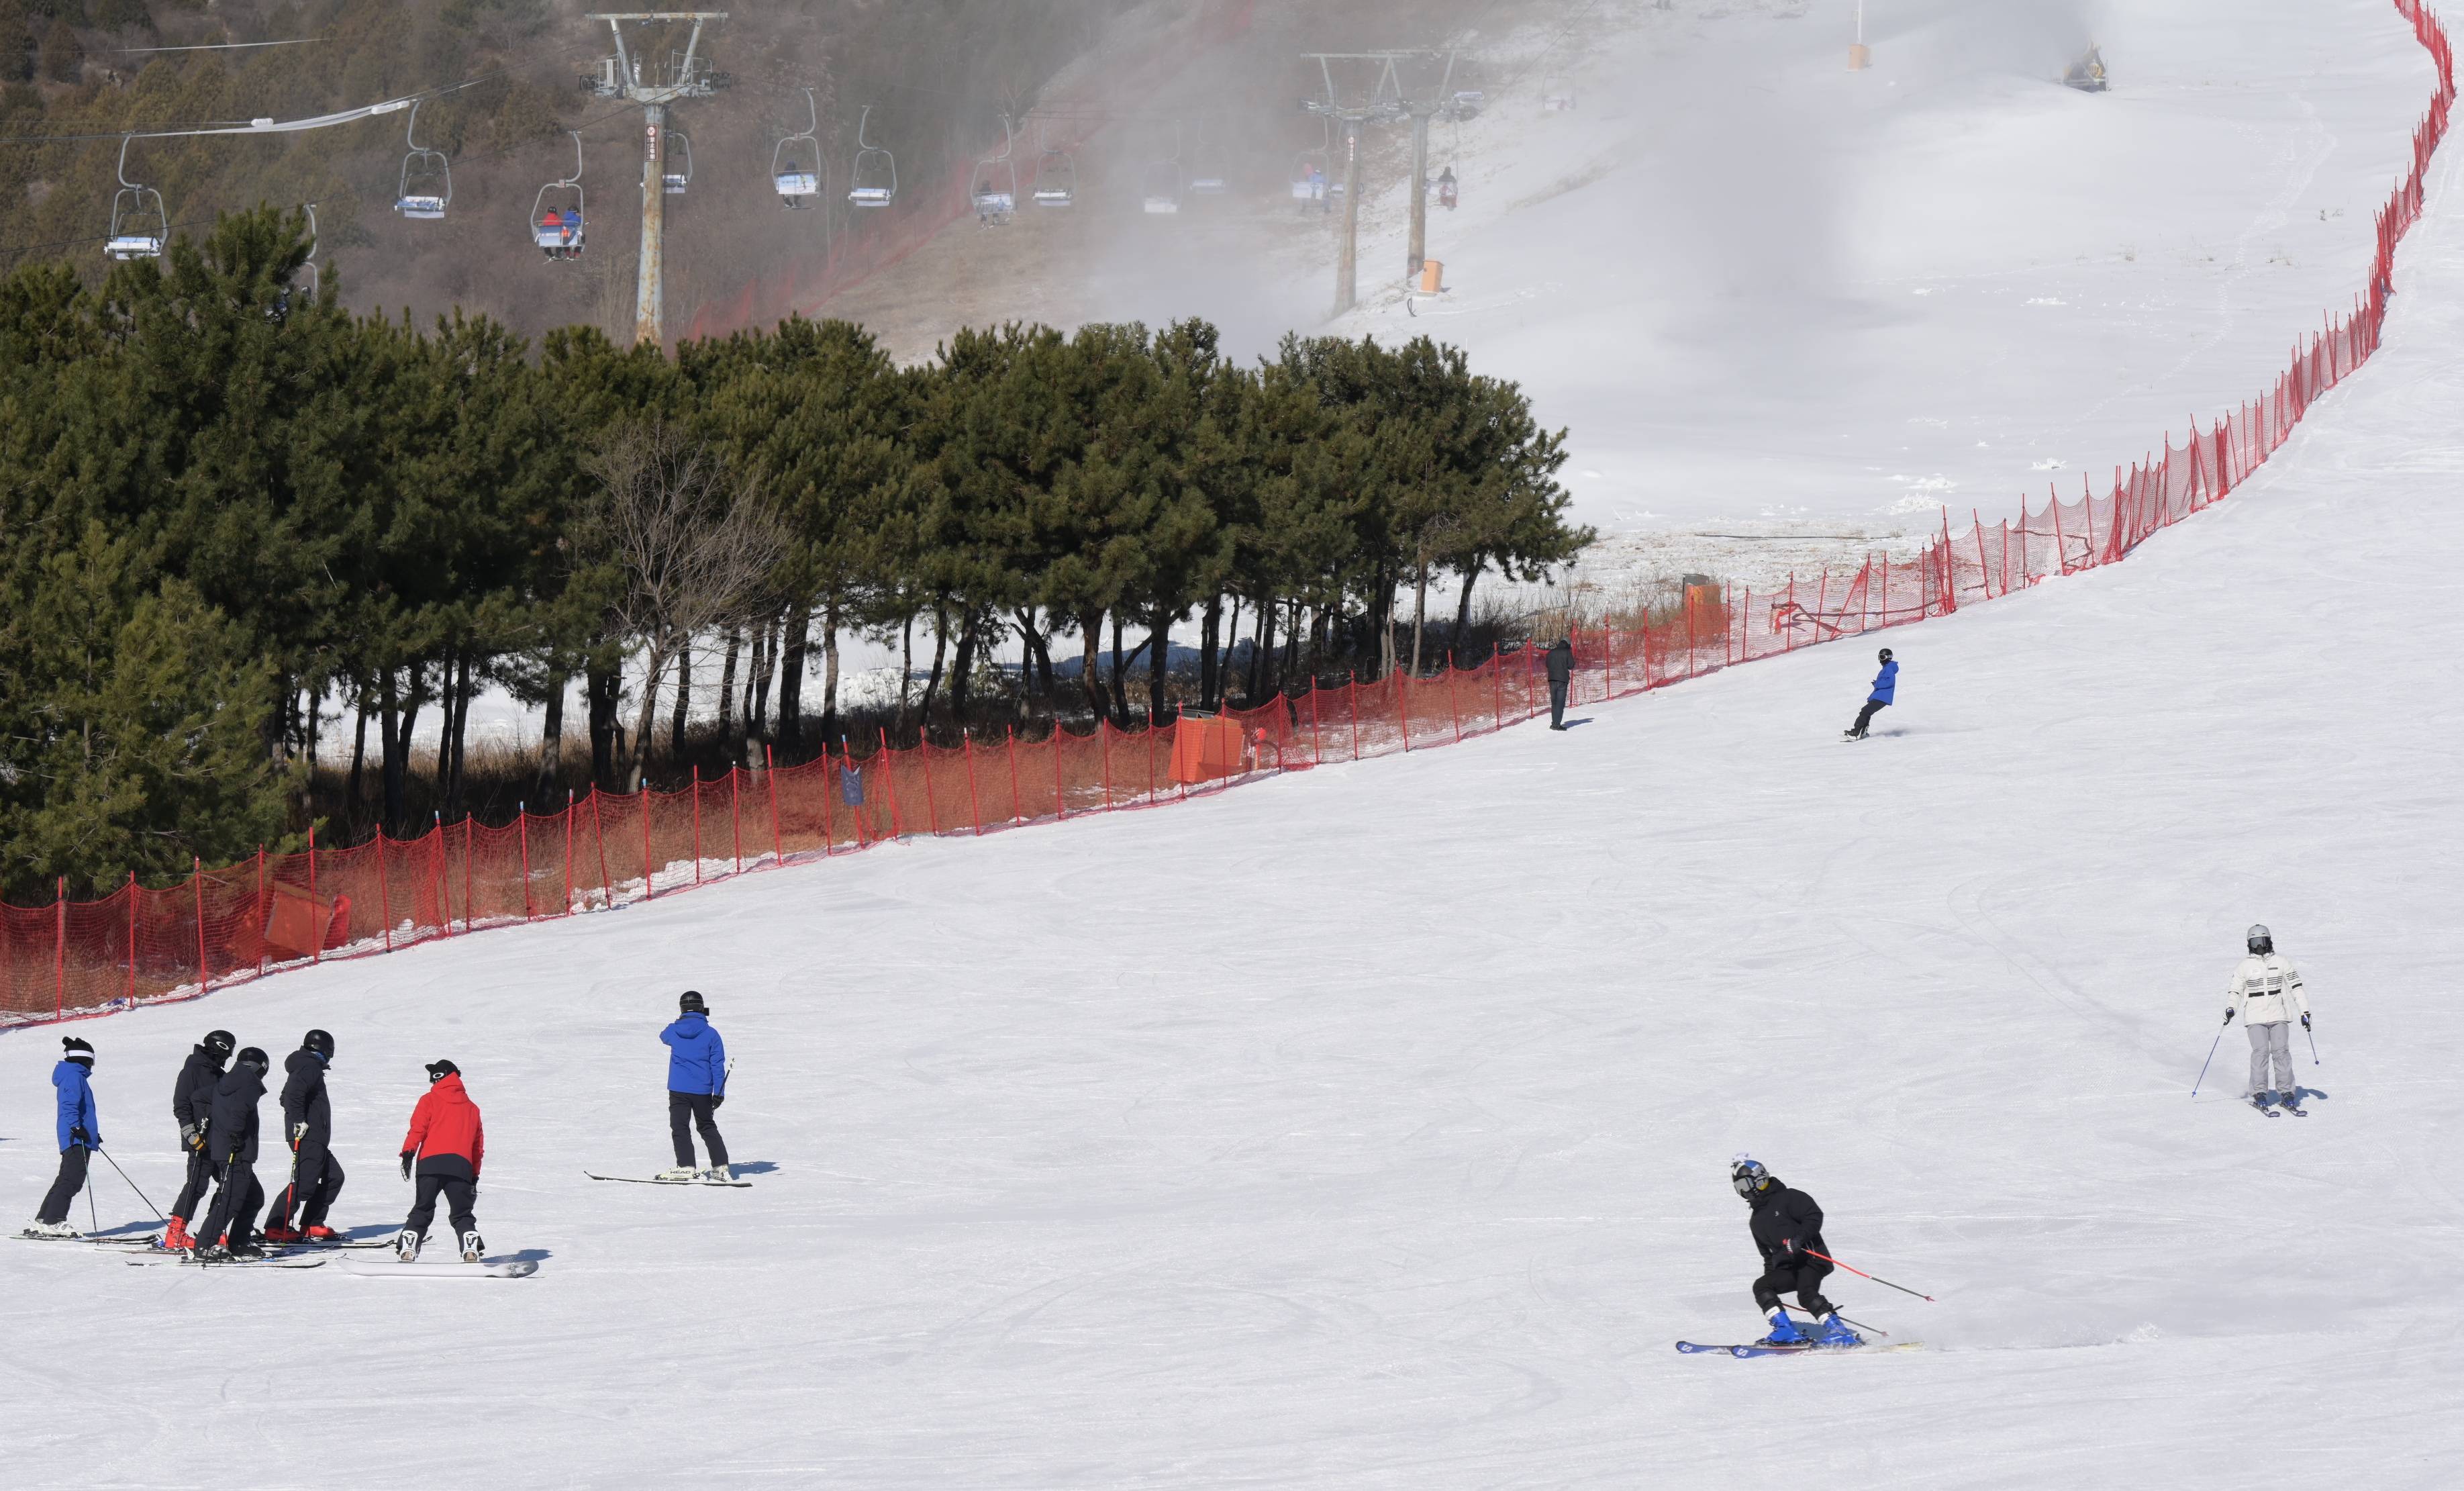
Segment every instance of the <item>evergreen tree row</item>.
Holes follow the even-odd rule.
[[[1541,429],[1516,386],[1473,374],[1455,348],[1295,337],[1254,367],[1228,361],[1205,322],[963,331],[927,366],[898,368],[858,326],[802,320],[676,350],[620,349],[590,328],[552,331],[536,349],[490,319],[456,316],[428,327],[342,309],[330,274],[320,292],[294,287],[309,247],[298,216],[260,208],[86,288],[66,264],[28,266],[0,282],[0,829],[12,898],[177,875],[305,838],[308,761],[368,770],[379,822],[404,832],[414,736],[442,712],[430,800],[449,817],[461,810],[472,696],[495,684],[545,711],[539,780],[567,780],[567,684],[583,679],[588,779],[628,790],[684,747],[683,691],[718,663],[724,752],[758,765],[757,736],[794,760],[837,738],[840,642],[857,634],[896,642],[924,677],[913,722],[970,720],[969,691],[993,653],[1024,659],[1023,691],[1046,715],[1100,711],[1120,724],[1268,695],[1324,667],[1422,668],[1432,603],[1463,622],[1481,574],[1533,579],[1589,540],[1565,519],[1562,433]],[[1201,658],[1194,681],[1150,665],[1143,701],[1119,687],[1137,655],[1170,659],[1177,628]],[[822,650],[820,699],[804,696],[811,648]]]

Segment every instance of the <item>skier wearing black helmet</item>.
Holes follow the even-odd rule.
[[[2248,1101],[2265,1112],[2273,1100],[2298,1116],[2307,1116],[2299,1105],[2301,1091],[2294,1073],[2289,1039],[2290,1021],[2297,1018],[2305,1031],[2312,1025],[2301,977],[2292,962],[2276,952],[2268,928],[2254,924],[2246,933],[2247,956],[2238,964],[2230,982],[2224,1022],[2229,1025],[2238,1015],[2243,1020],[2252,1047]]]
[[[724,1102],[727,1066],[724,1045],[718,1032],[708,1021],[706,1001],[698,991],[686,991],[679,998],[680,1016],[662,1030],[660,1039],[671,1050],[669,1080],[669,1115],[676,1166],[656,1175],[662,1181],[733,1180],[727,1149],[715,1121],[715,1112]],[[695,1170],[693,1129],[696,1128],[710,1155],[711,1167],[707,1172]]]
[[[207,1152],[207,1133],[214,1093],[235,1046],[235,1038],[227,1030],[212,1030],[190,1051],[176,1081],[171,1106],[187,1165],[186,1177],[167,1217],[167,1229],[160,1246],[184,1252],[193,1246],[187,1224],[204,1199],[212,1176],[212,1164]]]
[[[1821,1232],[1823,1214],[1810,1195],[1787,1187],[1749,1155],[1738,1154],[1731,1164],[1732,1186],[1751,1209],[1750,1232],[1763,1260],[1764,1271],[1751,1286],[1754,1299],[1771,1324],[1771,1331],[1758,1345],[1841,1348],[1860,1346],[1863,1340],[1838,1318],[1836,1308],[1818,1292],[1821,1282],[1833,1269]],[[1796,1292],[1801,1307],[1818,1321],[1820,1329],[1811,1337],[1798,1329],[1780,1302],[1782,1293]]]
[[[264,1234],[269,1242],[335,1241],[337,1235],[324,1220],[344,1181],[342,1170],[330,1152],[331,1114],[325,1080],[335,1048],[332,1035],[319,1028],[305,1034],[300,1048],[285,1060],[286,1079],[280,1100],[284,1123],[284,1137],[292,1155],[289,1182],[277,1193]],[[298,1227],[291,1225],[294,1208],[298,1208]]]
[[[1881,647],[1879,652],[1880,669],[1871,688],[1868,698],[1853,724],[1844,734],[1844,739],[1863,739],[1874,715],[1881,710],[1891,706],[1894,701],[1896,678],[1899,668],[1889,647]]]
[[[216,1195],[201,1230],[192,1239],[194,1256],[204,1260],[263,1257],[253,1236],[253,1223],[266,1196],[254,1174],[259,1132],[257,1106],[271,1062],[261,1047],[242,1048],[215,1088],[207,1129],[207,1152],[219,1184]]]

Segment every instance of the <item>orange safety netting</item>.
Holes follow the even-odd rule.
[[[593,794],[506,825],[441,824],[420,837],[273,857],[209,870],[164,890],[129,884],[100,900],[0,910],[0,1023],[88,1017],[335,957],[354,957],[496,926],[605,910],[762,867],[826,858],[913,835],[972,835],[1097,812],[1161,805],[1287,770],[1446,745],[1531,718],[1549,706],[1540,657],[1528,648],[1471,668],[1330,687],[1148,730],[966,739],[962,745],[832,754],[799,766],[734,771],[678,793]],[[1846,635],[1897,626],[2123,558],[2152,534],[2224,497],[2282,444],[2311,406],[2379,346],[2396,244],[2421,214],[2426,169],[2446,130],[2454,88],[2447,35],[2417,0],[2394,0],[2435,64],[2438,88],[2414,138],[2411,170],[2380,215],[2369,284],[2351,313],[2307,340],[2269,393],[2123,471],[2111,486],[1954,536],[1947,523],[1911,562],[1878,554],[1854,573],[1793,581],[1775,595],[1689,585],[1678,613],[1639,627],[1577,633],[1570,703],[1600,702]]]

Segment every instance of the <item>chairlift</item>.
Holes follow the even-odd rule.
[[[1045,137],[1045,121],[1038,119],[1039,155],[1034,175],[1033,200],[1037,206],[1046,208],[1066,208],[1073,205],[1075,192],[1075,161],[1071,154],[1049,143]]]
[[[999,152],[979,162],[972,175],[970,197],[980,223],[996,225],[1006,223],[1015,209],[1018,186],[1013,149],[1015,133],[1010,116],[1003,113],[1004,143]]]
[[[803,211],[825,192],[825,165],[817,135],[818,119],[813,88],[804,87],[808,107],[808,129],[781,139],[774,149],[773,173],[774,187],[786,208]]]
[[[680,128],[670,126],[665,131],[666,138],[663,143],[662,184],[664,193],[670,195],[686,195],[693,171],[693,158],[690,137]],[[676,165],[681,152],[681,169]]]
[[[578,259],[583,252],[585,227],[583,190],[581,182],[583,164],[582,144],[578,132],[567,131],[573,140],[578,160],[572,176],[544,185],[536,196],[530,221],[534,242],[548,259]]]
[[[167,212],[158,190],[128,180],[125,174],[126,156],[132,137],[124,137],[118,171],[120,187],[114,196],[110,228],[106,245],[106,256],[116,261],[161,257],[167,230]]]
[[[1322,210],[1331,210],[1331,201],[1342,193],[1341,182],[1333,179],[1331,171],[1331,122],[1322,120],[1324,143],[1321,147],[1298,151],[1290,185],[1291,197],[1297,201],[1319,206]]]
[[[421,100],[414,100],[407,129],[407,153],[403,164],[393,210],[409,220],[442,220],[446,215],[451,194],[450,163],[443,152],[417,144],[415,137],[416,116]]]
[[[302,204],[311,239],[309,250],[300,266],[306,276],[306,288],[312,304],[319,295],[321,288],[321,273],[314,260],[320,244],[316,212],[316,203]]]
[[[1226,189],[1222,148],[1202,126],[1198,132],[1197,142],[1191,148],[1191,167],[1187,185],[1190,192],[1196,195],[1221,195]]]
[[[886,147],[870,143],[866,133],[871,105],[864,105],[859,121],[858,150],[851,167],[851,180],[847,199],[852,206],[863,208],[886,207],[894,199],[897,187],[894,157]]]
[[[1180,125],[1177,121],[1174,125],[1174,145],[1170,155],[1152,162],[1146,168],[1142,195],[1143,211],[1150,214],[1176,214],[1179,211],[1183,184]]]
[[[1476,118],[1485,106],[1485,92],[1478,90],[1459,90],[1452,95],[1450,113],[1455,120],[1464,121]]]

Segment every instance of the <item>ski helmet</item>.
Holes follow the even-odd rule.
[[[1760,1162],[1742,1152],[1732,1159],[1731,1172],[1732,1186],[1741,1196],[1750,1202],[1762,1190],[1776,1183],[1774,1178]]]
[[[253,1066],[260,1075],[270,1068],[270,1060],[261,1048],[251,1046],[240,1050],[236,1057],[236,1064],[243,1066]]]
[[[1892,649],[1888,647],[1883,647],[1879,650],[1878,661],[1886,664],[1892,660],[1893,654]]]
[[[2246,946],[2251,954],[2263,956],[2273,954],[2272,936],[2267,926],[2254,924],[2246,932]]]
[[[61,1060],[81,1063],[90,1069],[95,1060],[95,1051],[89,1042],[77,1037],[63,1038],[63,1056]]]
[[[679,1000],[680,1013],[693,1013],[707,1014],[707,1006],[704,997],[697,991],[688,990],[681,995]]]
[[[202,1044],[218,1061],[228,1061],[235,1048],[236,1043],[234,1036],[227,1030],[213,1030],[206,1036]]]
[[[317,1054],[330,1063],[335,1050],[334,1038],[326,1031],[319,1029],[310,1029],[303,1038],[301,1049]]]
[[[426,1070],[431,1083],[437,1082],[448,1076],[458,1075],[458,1068],[451,1061],[441,1059],[428,1064]]]

